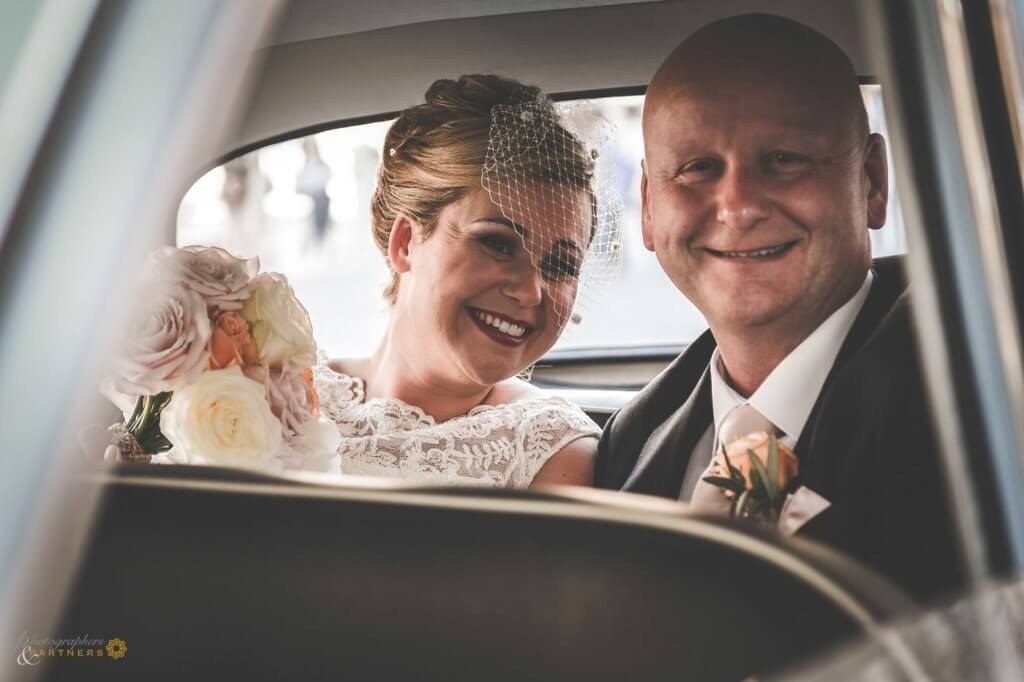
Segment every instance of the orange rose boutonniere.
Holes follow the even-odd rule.
[[[730,502],[730,517],[756,519],[774,523],[778,521],[788,495],[794,492],[798,470],[798,460],[795,454],[774,436],[763,432],[758,432],[737,439],[722,448],[716,456],[711,474],[704,477],[703,481],[719,487]]]

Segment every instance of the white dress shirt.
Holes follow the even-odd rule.
[[[853,296],[822,323],[778,364],[749,398],[744,398],[731,387],[724,376],[724,370],[718,348],[714,350],[709,366],[713,414],[713,424],[698,442],[690,459],[680,493],[680,499],[689,500],[694,487],[710,463],[718,441],[718,434],[724,418],[737,406],[748,403],[783,432],[781,442],[793,450],[797,443],[845,338],[866,301],[874,274],[869,270],[862,285]]]

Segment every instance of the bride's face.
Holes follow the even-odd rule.
[[[478,189],[444,208],[432,233],[425,238],[414,234],[409,247],[409,270],[402,276],[397,303],[404,334],[411,334],[427,372],[440,372],[450,379],[486,386],[511,377],[540,358],[554,344],[565,325],[575,300],[579,271],[590,234],[590,204],[583,190],[537,183],[527,186],[503,213],[484,189]]]

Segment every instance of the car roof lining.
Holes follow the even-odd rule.
[[[469,73],[496,73],[514,77],[553,93],[607,92],[642,88],[665,55],[688,33],[714,20],[739,13],[760,11],[783,14],[826,33],[850,55],[859,73],[868,73],[865,47],[861,43],[857,2],[822,3],[817,0],[792,0],[781,7],[770,0],[721,0],[714,2],[655,2],[437,20],[275,45],[259,51],[264,64],[237,132],[209,155],[209,160],[222,159],[270,140],[293,138],[298,131],[313,132],[348,122],[383,118],[382,112],[395,112],[418,102],[432,80]]]

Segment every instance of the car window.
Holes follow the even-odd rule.
[[[284,272],[310,313],[319,344],[331,356],[356,356],[371,353],[384,330],[388,312],[381,295],[389,274],[384,259],[373,242],[369,224],[369,207],[383,140],[391,120],[339,128],[262,147],[209,171],[191,187],[180,206],[177,229],[177,245],[200,244],[221,246],[238,255],[259,256],[262,270]],[[642,242],[640,223],[640,163],[643,153],[641,127],[642,95],[593,99],[604,116],[615,126],[616,134],[603,148],[602,160],[623,203],[621,272],[584,313],[581,323],[568,329],[554,349],[639,347],[685,345],[707,327],[699,312],[682,298]],[[906,245],[898,197],[892,195],[886,229],[872,232],[874,254],[878,256],[905,252]],[[862,89],[872,129],[887,135],[880,86],[866,84]]]

